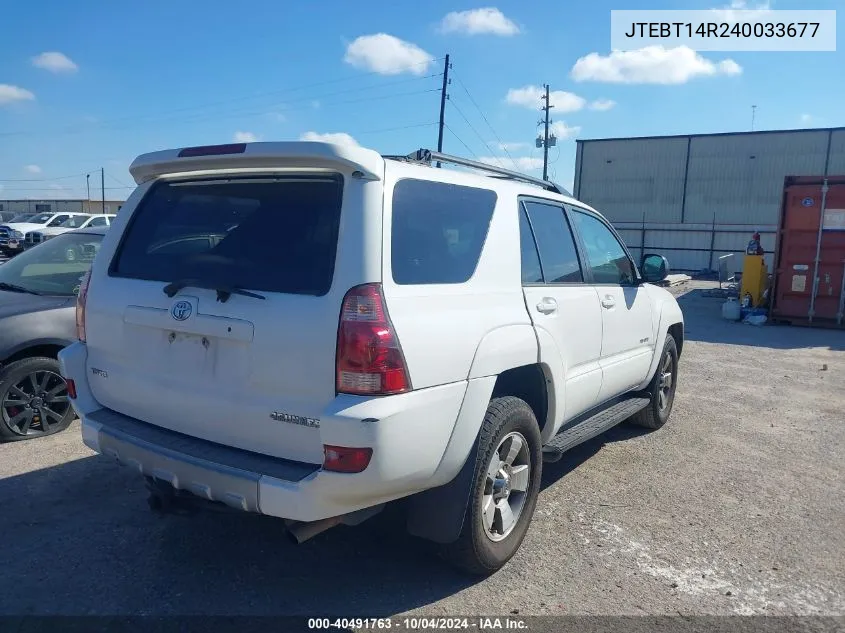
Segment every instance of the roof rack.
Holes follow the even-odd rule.
[[[483,171],[488,173],[539,186],[545,189],[562,195],[571,196],[572,194],[564,188],[554,182],[540,179],[531,176],[478,161],[471,160],[422,148],[406,156],[384,156],[384,158],[429,164],[433,162],[442,163],[448,163]]]

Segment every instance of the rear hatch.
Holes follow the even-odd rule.
[[[91,387],[95,398],[106,407],[144,421],[196,437],[273,456],[314,463],[323,462],[319,415],[335,396],[335,354],[339,314],[344,294],[352,284],[368,281],[359,249],[362,201],[367,186],[381,185],[348,178],[338,171],[301,169],[287,173],[222,173],[160,179],[149,186],[119,236],[109,234],[110,260],[95,264],[85,312]],[[338,249],[338,234],[353,243]]]

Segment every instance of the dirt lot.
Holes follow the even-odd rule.
[[[481,582],[467,580],[439,564],[424,544],[392,531],[390,516],[358,528],[336,528],[297,548],[283,539],[279,522],[255,516],[156,517],[147,510],[142,484],[134,474],[90,453],[81,443],[77,424],[59,437],[0,446],[0,560],[4,589],[0,594],[0,614],[270,614],[387,616],[407,612],[450,615],[519,614],[845,614],[845,332],[730,324],[719,320],[720,300],[703,298],[694,289],[682,298],[688,329],[675,412],[666,428],[648,435],[623,426],[572,452],[562,463],[546,465],[538,511],[521,552],[503,571]]]

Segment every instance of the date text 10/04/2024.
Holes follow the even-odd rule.
[[[308,623],[308,628],[314,630],[352,629],[427,631],[444,630],[470,630],[485,631],[508,630],[528,630],[527,623],[522,619],[510,617],[479,617],[465,618],[423,617],[410,617],[406,618],[309,618]]]

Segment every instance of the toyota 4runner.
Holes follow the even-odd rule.
[[[673,295],[653,284],[668,275],[665,258],[647,254],[638,267],[614,229],[601,215],[551,183],[423,149],[408,157],[388,157],[367,149],[323,143],[285,142],[183,148],[142,155],[129,168],[138,185],[108,233],[77,298],[78,341],[58,354],[86,446],[126,464],[148,479],[151,506],[161,509],[189,502],[286,518],[288,532],[299,542],[335,525],[360,523],[393,501],[402,499],[410,533],[440,543],[447,559],[471,573],[488,574],[503,566],[521,545],[537,504],[543,461],[558,460],[565,451],[626,420],[654,430],[666,422],[673,405],[684,320]],[[431,162],[456,165],[459,169],[437,169]]]

